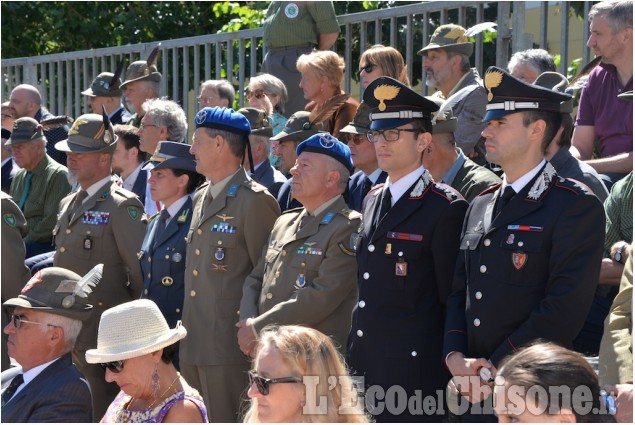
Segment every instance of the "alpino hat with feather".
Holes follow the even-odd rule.
[[[84,302],[93,289],[101,280],[103,269],[103,264],[98,264],[83,277],[69,270],[58,267],[51,267],[40,270],[28,281],[17,297],[10,299],[3,303],[3,307],[19,307],[36,310],[80,320],[86,320],[89,316],[93,306]]]
[[[149,55],[147,60],[134,61],[127,69],[124,82],[119,86],[123,91],[126,85],[135,81],[149,81],[160,82],[162,75],[157,71],[156,62],[159,56],[161,43],[159,43],[152,51]]]

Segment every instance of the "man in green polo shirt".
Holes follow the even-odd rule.
[[[299,2],[279,1],[271,1],[263,24],[264,30],[264,43],[267,49],[262,66],[262,71],[273,75],[281,79],[286,85],[289,100],[285,105],[287,116],[303,109],[307,102],[304,98],[303,94],[299,87],[301,76],[296,67],[297,57],[311,52],[314,48],[320,50],[328,50],[333,46],[340,32],[332,1]]]
[[[23,212],[26,219],[28,232],[24,238],[26,246],[26,258],[52,250],[52,232],[56,222],[59,203],[70,191],[70,185],[67,179],[67,168],[54,160],[46,152],[46,146],[47,140],[43,133],[43,128],[34,118],[24,117],[16,120],[10,137],[4,146],[10,146],[16,163],[22,169],[16,173],[10,188],[10,195]]]

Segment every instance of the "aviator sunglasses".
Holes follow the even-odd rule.
[[[303,381],[299,378],[295,377],[271,378],[273,379],[265,378],[260,376],[254,371],[249,371],[248,373],[250,386],[255,383],[258,390],[262,395],[269,395],[269,385],[276,383],[300,383]]]

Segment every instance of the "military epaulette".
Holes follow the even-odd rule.
[[[351,220],[361,218],[362,214],[354,210],[348,208],[344,208],[338,212],[345,217],[349,220]]]
[[[192,195],[192,200],[194,204],[195,204],[198,199],[205,193],[208,188],[210,183],[207,181],[202,184],[202,185],[198,187]]]
[[[122,188],[118,187],[116,187],[112,192],[117,194],[127,199],[133,198],[136,197],[136,196],[137,195],[132,192]]]
[[[296,213],[300,212],[305,208],[303,207],[296,207],[298,208],[294,208],[283,211],[282,214],[292,213]]]
[[[434,186],[435,191],[439,193],[444,195],[448,200],[453,201],[459,199],[465,199],[457,190],[446,184],[440,183],[435,183]]]
[[[369,190],[368,194],[376,192],[384,187],[385,183],[381,183],[374,186]]]
[[[481,196],[490,193],[494,192],[499,189],[498,188],[502,186],[502,181],[491,186],[484,190],[476,196]]]
[[[584,183],[575,179],[570,178],[566,178],[560,177],[561,178],[555,182],[557,187],[578,192],[580,194],[590,195],[594,195],[594,192]]]
[[[251,189],[252,191],[257,192],[261,192],[267,190],[267,188],[254,180],[245,180],[244,185],[245,186]]]

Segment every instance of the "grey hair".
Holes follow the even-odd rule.
[[[604,1],[596,4],[590,9],[588,17],[590,23],[596,15],[606,19],[614,34],[622,30],[633,27],[633,2],[630,0],[624,0],[620,1]]]
[[[328,171],[334,171],[338,172],[340,177],[338,181],[337,185],[340,190],[340,193],[344,193],[345,190],[348,185],[348,183],[350,176],[350,171],[340,162],[334,158],[328,156],[327,159],[328,159],[327,166]]]
[[[182,108],[175,102],[166,98],[150,99],[144,102],[142,107],[152,119],[155,125],[166,127],[168,132],[168,140],[176,142],[184,142],[187,134],[187,119]]]
[[[252,83],[262,87],[264,91],[270,93],[279,97],[279,101],[275,108],[280,113],[284,115],[285,110],[284,106],[288,100],[288,96],[287,89],[283,81],[272,75],[267,73],[263,73],[255,76],[250,79],[249,83],[250,87]]]
[[[528,66],[532,68],[539,75],[548,71],[553,72],[557,71],[553,57],[544,49],[529,49],[527,50],[521,51],[514,53],[509,62],[507,67],[510,72],[515,67],[520,64]]]
[[[271,142],[269,137],[261,135],[252,134],[248,137],[258,143],[263,143],[265,146],[265,153],[267,158],[270,156],[271,152]]]
[[[143,87],[151,89],[152,93],[154,94],[150,97],[152,98],[156,98],[159,96],[160,90],[160,83],[155,81],[142,80],[141,82]]]
[[[82,321],[63,316],[52,314],[48,314],[47,323],[54,325],[63,329],[66,349],[70,352],[74,346],[82,327]]]
[[[220,136],[226,140],[233,155],[238,158],[242,158],[245,154],[245,148],[246,144],[245,140],[248,136],[243,135],[228,131],[212,128],[202,127],[207,135],[211,138],[218,136]]]
[[[224,79],[220,80],[207,80],[201,83],[200,89],[199,93],[203,91],[207,87],[215,89],[221,99],[226,99],[229,103],[229,107],[232,107],[235,97],[235,91],[234,86],[227,80]]]
[[[465,73],[471,69],[470,61],[468,56],[457,52],[451,51],[446,51],[447,53],[447,58],[450,59],[455,56],[460,56],[461,58],[460,66],[461,72]]]

